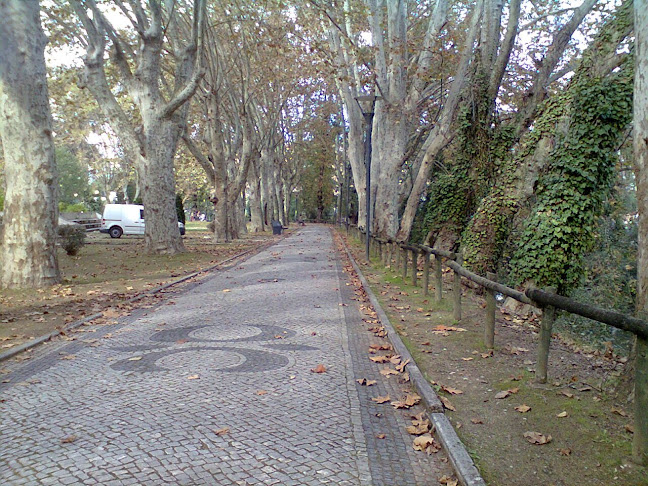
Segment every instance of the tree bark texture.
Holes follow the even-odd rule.
[[[635,0],[634,8],[635,36],[635,70],[634,93],[634,152],[637,187],[637,197],[639,218],[638,225],[638,239],[637,310],[639,317],[646,318],[648,314],[648,2],[644,0]],[[648,340],[638,338],[636,343],[635,382],[635,430],[633,438],[633,457],[645,466],[648,462]]]
[[[0,252],[2,266],[0,284],[7,288],[28,288],[48,286],[60,282],[56,248],[56,232],[58,220],[57,193],[57,180],[44,55],[44,49],[47,41],[40,24],[38,0],[0,0],[0,96],[0,137],[4,149],[6,192],[4,211],[4,222]]]

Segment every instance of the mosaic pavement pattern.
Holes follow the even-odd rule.
[[[368,360],[367,349],[373,338],[366,329],[336,255],[328,228],[310,226],[233,268],[218,273],[152,309],[141,309],[112,325],[84,326],[73,341],[58,341],[39,346],[27,361],[16,360],[3,363],[0,387],[0,485],[162,485],[387,485],[394,486],[438,484],[437,477],[451,473],[441,454],[430,456],[414,451],[405,428],[410,414],[370,401],[380,395],[400,396],[403,386],[378,374],[379,368]],[[377,379],[376,386],[363,387],[356,383],[357,378]],[[317,375],[310,370],[322,363],[328,371]]]

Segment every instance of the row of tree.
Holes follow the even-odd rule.
[[[330,124],[334,117],[326,80],[318,77],[295,20],[295,9],[276,2],[260,5],[233,2],[181,1],[68,1],[47,2],[39,16],[38,1],[2,1],[3,18],[8,18],[3,35],[3,87],[7,114],[3,130],[5,203],[3,243],[3,286],[14,287],[48,285],[59,280],[54,243],[57,217],[57,173],[53,154],[38,159],[42,166],[25,165],[27,151],[52,151],[52,136],[69,157],[60,157],[60,168],[67,168],[70,157],[90,166],[90,176],[104,198],[113,190],[124,193],[126,200],[141,200],[147,208],[145,243],[148,252],[170,254],[185,251],[176,229],[175,195],[178,187],[188,194],[208,191],[215,219],[215,239],[227,242],[246,229],[244,215],[246,199],[253,231],[262,231],[273,218],[287,222],[293,196],[298,190],[304,201],[321,213],[331,198],[331,170],[336,159],[334,139],[341,133]],[[49,58],[66,58],[50,71],[53,122],[50,113],[43,55],[46,42],[39,17],[50,38]],[[320,187],[314,200],[308,183],[301,189],[301,174],[308,170],[316,174]],[[31,38],[31,59],[20,59],[25,38]],[[26,125],[36,125],[35,116],[40,126],[27,130],[15,121],[23,118]],[[23,103],[23,99],[41,99],[38,106]],[[43,133],[42,141],[30,134],[35,131]],[[33,87],[21,82],[23,78],[33,80]],[[176,172],[183,176],[178,185]]]
[[[88,145],[88,133],[108,133],[124,182],[135,177],[137,195],[147,207],[146,250],[169,254],[185,251],[176,227],[176,174],[183,174],[181,184],[208,186],[215,217],[215,239],[229,241],[246,229],[245,206],[249,207],[252,231],[261,231],[271,218],[287,222],[296,189],[322,214],[331,203],[334,179],[340,209],[348,160],[358,198],[359,222],[365,222],[366,197],[364,119],[357,97],[376,96],[371,145],[370,233],[403,241],[416,236],[437,247],[462,248],[468,264],[478,271],[497,270],[505,256],[518,282],[532,281],[568,292],[582,276],[582,258],[594,245],[598,220],[618,176],[618,164],[634,163],[639,211],[638,308],[645,312],[648,280],[645,238],[648,233],[646,183],[646,56],[647,6],[645,0],[586,0],[577,5],[562,1],[494,0],[269,0],[261,2],[194,0],[51,0],[40,12],[38,0],[0,0],[0,136],[4,148],[5,212],[2,239],[2,286],[13,287],[49,285],[59,280],[55,248],[58,187],[53,135],[78,156],[96,160]],[[54,123],[51,116],[44,53],[47,41],[41,23],[49,36],[54,54],[74,58],[53,75]],[[624,149],[634,125],[634,152]],[[637,353],[645,359],[646,347],[640,343]],[[645,452],[647,438],[636,435]]]

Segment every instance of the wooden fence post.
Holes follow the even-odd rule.
[[[547,383],[547,368],[550,345],[553,323],[555,319],[555,307],[551,306],[547,306],[543,308],[543,313],[541,321],[541,326],[539,338],[537,365],[536,366],[536,381],[539,383]],[[555,293],[557,289],[548,287],[547,292]]]
[[[435,295],[437,303],[442,301],[443,284],[442,271],[442,263],[440,255],[435,255]]]
[[[411,249],[412,261],[412,284],[413,286],[417,286],[417,273],[418,265],[417,263],[418,251],[413,249],[412,251]]]
[[[408,272],[408,254],[407,250],[403,249],[401,249],[402,267],[402,279],[404,284],[406,279]]]
[[[387,245],[387,265],[390,269],[392,268],[393,252],[393,242],[388,242]]]
[[[394,243],[395,261],[395,271],[398,272],[400,268],[401,262],[401,256],[400,249],[398,245],[398,243]]]
[[[392,245],[388,240],[385,244],[385,268],[391,268],[391,253]]]
[[[453,317],[456,321],[460,321],[462,317],[461,300],[461,276],[456,272],[454,272],[453,279]],[[455,260],[458,265],[462,265],[463,261],[462,253],[456,253],[456,257]]]
[[[496,309],[495,296],[495,291],[487,288],[486,299],[486,321],[484,338],[487,349],[494,349],[495,313]],[[496,281],[496,274],[487,271],[487,277],[489,280]]]
[[[633,443],[632,450],[634,460],[638,463],[644,465],[648,465],[648,359],[648,341],[637,335],[635,347],[636,348],[635,367],[635,411]]]
[[[424,294],[426,297],[429,293],[429,281],[430,259],[430,254],[428,251],[424,251],[424,267],[423,271],[424,289]]]

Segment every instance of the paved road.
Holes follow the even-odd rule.
[[[398,411],[370,400],[378,395],[402,396],[404,385],[378,374],[382,366],[368,360],[367,349],[377,338],[366,329],[337,256],[327,227],[309,226],[232,269],[218,273],[152,309],[142,309],[112,325],[85,327],[74,342],[62,341],[40,346],[28,361],[4,363],[0,386],[0,484],[203,485],[404,485],[438,484],[438,477],[451,473],[441,453],[430,455],[412,450],[412,438],[404,429],[415,410]],[[364,378],[379,380],[375,386],[362,386],[354,380]],[[318,374],[310,371],[322,363],[328,371]]]

